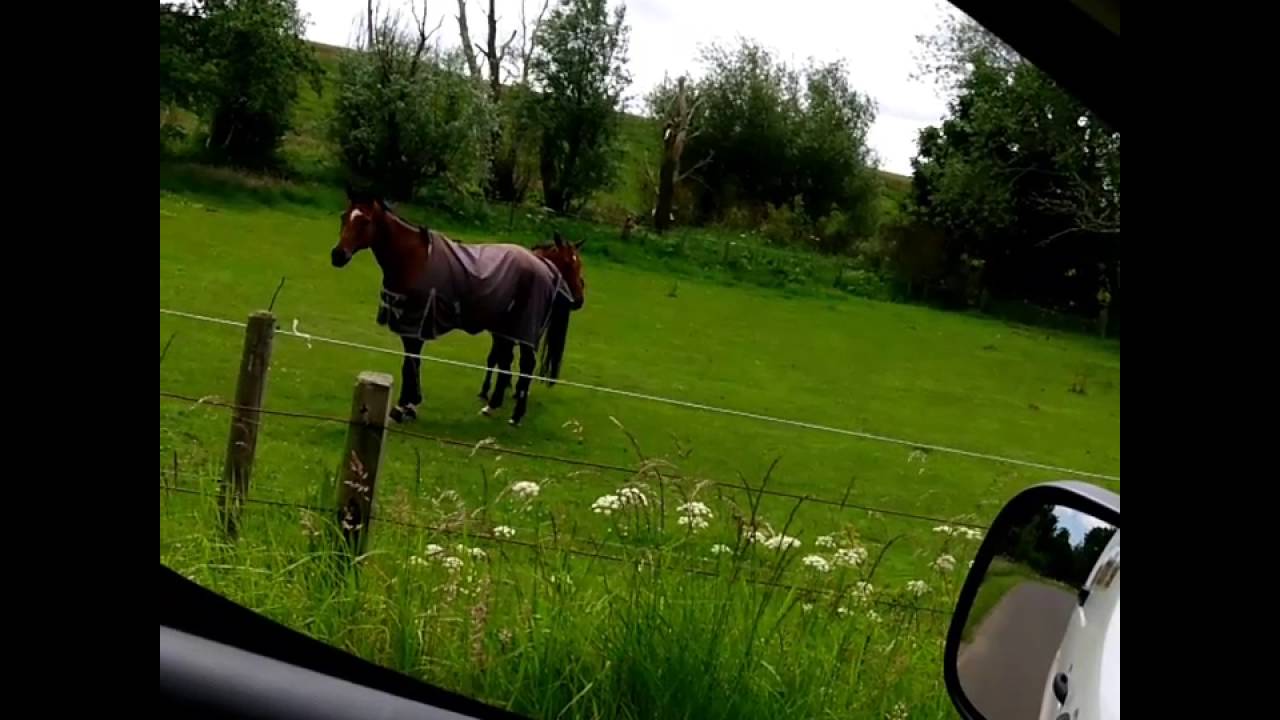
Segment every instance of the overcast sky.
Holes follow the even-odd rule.
[[[799,65],[811,57],[822,62],[845,58],[853,86],[877,100],[879,110],[869,140],[884,169],[908,175],[918,130],[939,120],[946,105],[931,83],[910,78],[916,67],[917,35],[931,33],[952,8],[937,0],[796,0],[766,2],[762,0],[632,0],[627,3],[627,21],[631,28],[629,66],[634,81],[629,93],[638,100],[667,74],[699,73],[698,47],[717,40],[731,42],[738,36],[753,38],[777,52],[782,59]],[[364,12],[365,0],[297,0],[301,10],[309,16],[308,38],[334,45],[352,45],[354,20]],[[439,33],[445,45],[457,45],[456,0],[431,0],[428,9],[432,28],[443,17],[447,18]],[[518,27],[520,0],[497,0],[500,35]],[[468,0],[468,19],[473,41],[484,42],[483,0]],[[403,9],[407,20],[409,0],[383,0],[384,6]],[[541,6],[541,0],[525,0],[532,16]]]

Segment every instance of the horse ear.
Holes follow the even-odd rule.
[[[575,249],[580,250],[582,249],[585,244],[586,240],[586,239],[581,240],[575,243],[574,244]]]
[[[565,243],[563,238],[558,231],[553,231],[553,239],[554,243],[557,248],[563,248]]]

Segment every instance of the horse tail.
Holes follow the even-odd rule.
[[[554,385],[560,373],[566,342],[571,309],[571,303],[563,295],[557,294],[553,302],[549,321],[542,342],[539,375],[546,380],[548,385]]]

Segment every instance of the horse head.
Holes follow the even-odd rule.
[[[341,215],[340,222],[340,235],[338,243],[331,251],[331,260],[334,267],[340,268],[348,264],[356,252],[372,246],[387,209],[385,202],[373,195],[357,191],[347,187],[348,205]]]
[[[553,235],[553,244],[534,247],[534,253],[549,260],[557,269],[569,287],[574,299],[572,307],[575,311],[585,304],[585,284],[580,251],[586,241],[573,243],[566,241],[557,230]]]

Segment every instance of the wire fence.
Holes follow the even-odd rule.
[[[1007,465],[1030,468],[1088,478],[1119,482],[1119,476],[1076,469],[998,455],[837,427],[811,422],[728,408],[594,384],[558,379],[557,384],[592,391],[700,411],[744,418],[781,425],[796,427],[928,451],[979,459]],[[299,321],[294,319],[292,329],[276,328],[276,334],[297,338],[310,344],[316,342],[400,357],[413,357],[429,362],[519,377],[517,372],[430,355],[365,344],[303,332],[298,329]],[[246,326],[245,322],[160,307],[161,314],[202,322],[242,328]]]
[[[389,426],[385,430],[393,434],[416,439],[435,442],[472,451],[482,451],[493,454],[509,455],[622,474],[633,477],[653,472],[659,475],[659,479],[694,479],[669,467],[665,472],[655,465],[639,468],[598,462],[500,446],[495,443],[466,441]],[[837,500],[764,487],[752,487],[745,483],[735,483],[719,480],[710,480],[714,486],[731,490],[844,509],[852,509],[916,521],[986,530],[989,526],[977,523],[870,505],[849,501],[847,497]],[[242,410],[251,409],[264,415],[314,420],[350,426],[351,419],[316,413],[268,408],[249,408],[210,396],[198,397],[161,390],[159,394],[162,399],[178,400],[200,405]]]
[[[521,547],[541,552],[557,552],[590,559],[631,565],[645,558],[626,557],[555,543],[544,544],[486,533],[472,532],[444,526],[409,521],[399,518],[379,514],[370,517],[370,522],[375,521],[420,531],[484,541],[496,544]],[[818,588],[785,582],[775,579],[735,574],[728,575],[709,569],[678,565],[663,564],[659,567],[686,574],[718,579],[739,580],[750,585],[813,595],[821,595],[842,597],[849,594],[847,589]],[[336,509],[292,501],[248,497],[241,500],[244,504],[306,511],[325,515],[337,513]],[[950,611],[937,608],[875,598],[871,603],[883,607],[949,617]],[[217,500],[219,494],[162,484],[158,487],[162,493],[175,493]],[[613,545],[635,551],[642,551],[650,548]],[[687,556],[678,556],[686,560],[694,559]]]

